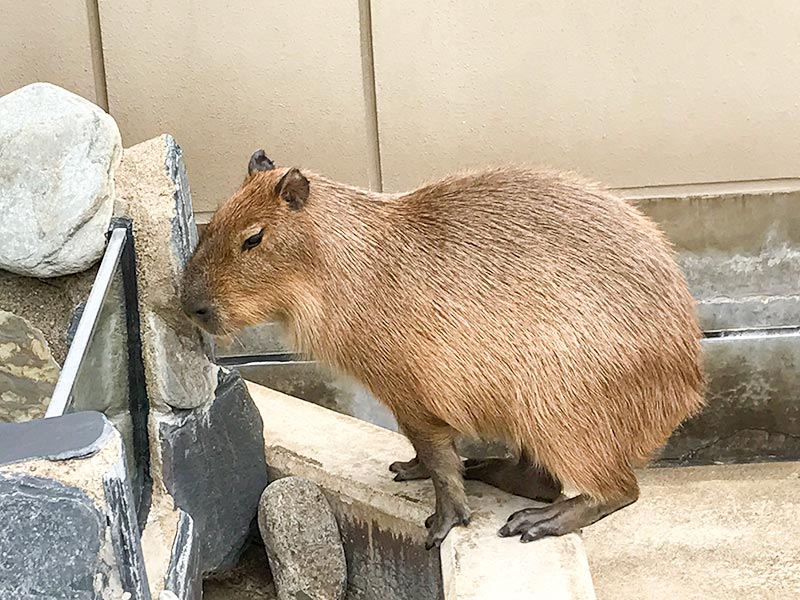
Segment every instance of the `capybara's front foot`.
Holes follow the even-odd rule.
[[[439,547],[453,527],[460,525],[465,526],[469,524],[470,520],[470,511],[467,505],[460,506],[448,503],[427,518],[425,525],[428,530],[428,535],[425,548],[429,550],[435,547]]]
[[[424,467],[416,456],[409,461],[399,461],[392,463],[389,467],[390,471],[396,474],[394,478],[395,481],[405,481],[425,479],[431,477],[428,469]]]
[[[634,502],[638,496],[638,489],[633,489],[615,500],[606,502],[596,502],[583,495],[560,501],[543,507],[523,509],[512,514],[505,525],[497,533],[502,537],[521,535],[521,543],[529,542],[551,536],[559,536],[577,531]]]

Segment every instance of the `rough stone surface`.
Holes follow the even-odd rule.
[[[700,321],[704,329],[719,329],[769,327],[800,324],[800,189],[800,178],[773,182],[672,186],[624,190],[623,195],[659,224],[676,249],[678,261],[699,304]]]
[[[257,512],[259,498],[267,483],[267,477],[261,419],[239,374],[220,370],[220,378],[214,401],[208,407],[167,415],[154,413],[163,463],[163,481],[178,506],[192,516],[200,543],[201,571],[207,573],[227,569],[234,565],[244,545]]]
[[[120,200],[118,208],[133,220],[136,242],[143,357],[151,407],[168,412],[171,408],[188,409],[205,405],[213,401],[218,369],[209,359],[210,340],[187,320],[180,310],[178,283],[185,264],[196,243],[197,235],[192,215],[191,201],[180,149],[171,136],[161,136],[125,150],[124,157],[116,178],[117,193]]]
[[[42,598],[80,600],[92,600],[96,598],[94,589],[95,577],[105,577],[99,555],[105,531],[105,517],[83,491],[49,479],[21,475],[9,477],[0,474],[0,540],[3,540],[0,555],[0,598],[31,600]]]
[[[24,319],[5,311],[0,310],[0,422],[20,422],[43,417],[59,375],[60,370],[53,358],[41,331]]]
[[[69,276],[43,279],[27,277],[0,270],[0,309],[11,312],[27,320],[40,329],[51,350],[57,364],[63,364],[68,350],[68,330],[71,324],[75,323],[75,309],[87,299],[96,274],[96,266],[83,272]]]
[[[709,382],[706,408],[676,431],[660,455],[660,462],[668,464],[710,464],[718,462],[745,462],[774,459],[800,459],[800,334],[772,334],[755,332],[741,335],[704,341],[704,363]]]
[[[310,481],[300,477],[288,477],[277,480],[268,486],[261,497],[258,515],[259,526],[265,545],[279,600],[291,600],[310,598],[321,600],[340,600],[344,598],[347,579],[347,571],[342,543],[335,517],[327,500],[318,486]]]
[[[50,277],[70,274],[85,270],[100,258],[105,244],[104,235],[112,215],[114,200],[114,172],[121,157],[121,137],[115,122],[109,115],[83,98],[50,84],[35,83],[0,98],[0,215],[0,268],[35,277]]]
[[[188,409],[197,407],[208,402],[213,395],[213,391],[216,384],[218,369],[201,350],[204,346],[202,334],[194,327],[176,328],[170,325],[154,311],[147,314],[144,322],[152,337],[145,343],[149,347],[148,356],[152,362],[151,377],[148,390],[164,400],[171,408]]]

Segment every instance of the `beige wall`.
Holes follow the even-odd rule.
[[[0,93],[43,78],[95,99],[105,95],[128,146],[165,131],[174,135],[185,150],[197,212],[210,211],[240,183],[250,152],[262,146],[278,163],[303,165],[355,184],[396,191],[461,167],[510,162],[541,163],[575,169],[619,187],[800,176],[800,3],[795,0],[647,2],[643,0],[509,1],[498,3],[458,0],[377,1],[230,0],[220,3],[189,0],[100,0],[97,32],[91,23],[94,0],[51,3],[2,1],[0,25]]]
[[[94,102],[103,99],[96,96],[95,77],[92,60],[92,39],[88,9],[83,0],[64,0],[57,2],[38,0],[0,0],[0,96],[35,81],[46,81],[68,89]]]
[[[796,0],[653,1],[639,0],[573,0],[569,2],[510,0],[500,3],[452,0],[416,0],[413,12],[402,2],[372,2],[378,113],[384,185],[389,189],[403,188],[460,166],[511,161],[547,163],[582,171],[617,186],[772,178],[800,174],[800,3]]]
[[[101,0],[100,9],[110,110],[119,123],[126,146],[164,132],[171,133],[184,148],[196,211],[210,211],[242,182],[251,153],[261,146],[278,164],[301,164],[354,184],[368,185],[366,132],[357,0],[272,1],[252,0],[201,3],[191,0]]]

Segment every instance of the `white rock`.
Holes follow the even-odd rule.
[[[60,276],[85,270],[100,258],[105,244],[105,233],[112,215],[114,198],[114,172],[120,161],[122,150],[120,133],[114,120],[97,106],[74,94],[51,84],[35,83],[0,98],[0,253],[0,268],[23,275],[38,277]]]

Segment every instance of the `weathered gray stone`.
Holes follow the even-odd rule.
[[[43,417],[59,375],[60,369],[54,360],[41,331],[22,318],[8,312],[0,310],[0,422],[20,422]]]
[[[101,413],[83,412],[47,419],[2,425],[2,440],[22,446],[17,452],[5,452],[4,463],[0,466],[0,598],[87,600],[110,600],[128,597],[151,600],[141,552],[141,542],[134,512],[130,484],[123,464],[125,452],[119,435]]]
[[[218,368],[208,359],[210,340],[187,320],[180,309],[178,285],[182,271],[197,241],[197,233],[192,214],[191,200],[180,148],[170,136],[162,136],[127,149],[117,176],[117,192],[120,200],[118,208],[133,220],[137,247],[137,263],[142,339],[142,351],[150,403],[156,410],[189,409],[206,405],[213,400]]]
[[[744,462],[773,459],[800,460],[800,334],[753,333],[706,340],[703,345],[705,367],[709,381],[706,408],[674,433],[660,457],[661,464],[710,464],[720,462]]]
[[[343,600],[346,591],[347,573],[344,551],[336,520],[330,505],[319,487],[310,481],[300,477],[287,477],[271,483],[263,493],[259,505],[258,522],[265,545],[279,600],[313,599],[318,600]]]
[[[723,184],[705,184],[623,190],[623,195],[659,224],[676,249],[679,263],[698,302],[701,324],[705,330],[766,327],[800,324],[800,178],[770,182]]]
[[[149,391],[158,398],[162,398],[171,408],[190,409],[206,404],[213,395],[217,379],[218,369],[202,350],[202,336],[197,329],[187,324],[185,329],[176,328],[165,321],[155,312],[151,312],[144,317],[151,337],[146,343],[150,348],[148,355],[152,363]]]
[[[112,215],[114,199],[114,172],[121,156],[121,137],[115,122],[109,115],[83,98],[50,84],[36,82],[0,98],[0,215],[0,268],[35,277],[51,277],[83,271],[100,258],[105,244],[104,235]]]
[[[200,546],[200,570],[206,573],[224,570],[234,565],[248,537],[251,523],[256,516],[259,498],[267,483],[267,476],[261,419],[239,374],[220,370],[220,377],[214,401],[206,407],[168,415],[156,413],[151,415],[157,424],[162,456],[163,480],[176,505],[192,516]]]
[[[87,600],[95,600],[94,578],[102,572],[99,554],[105,530],[105,519],[93,502],[83,491],[49,479],[27,476],[6,477],[0,474],[0,538],[3,542],[0,554],[0,597],[24,600],[41,598]]]

